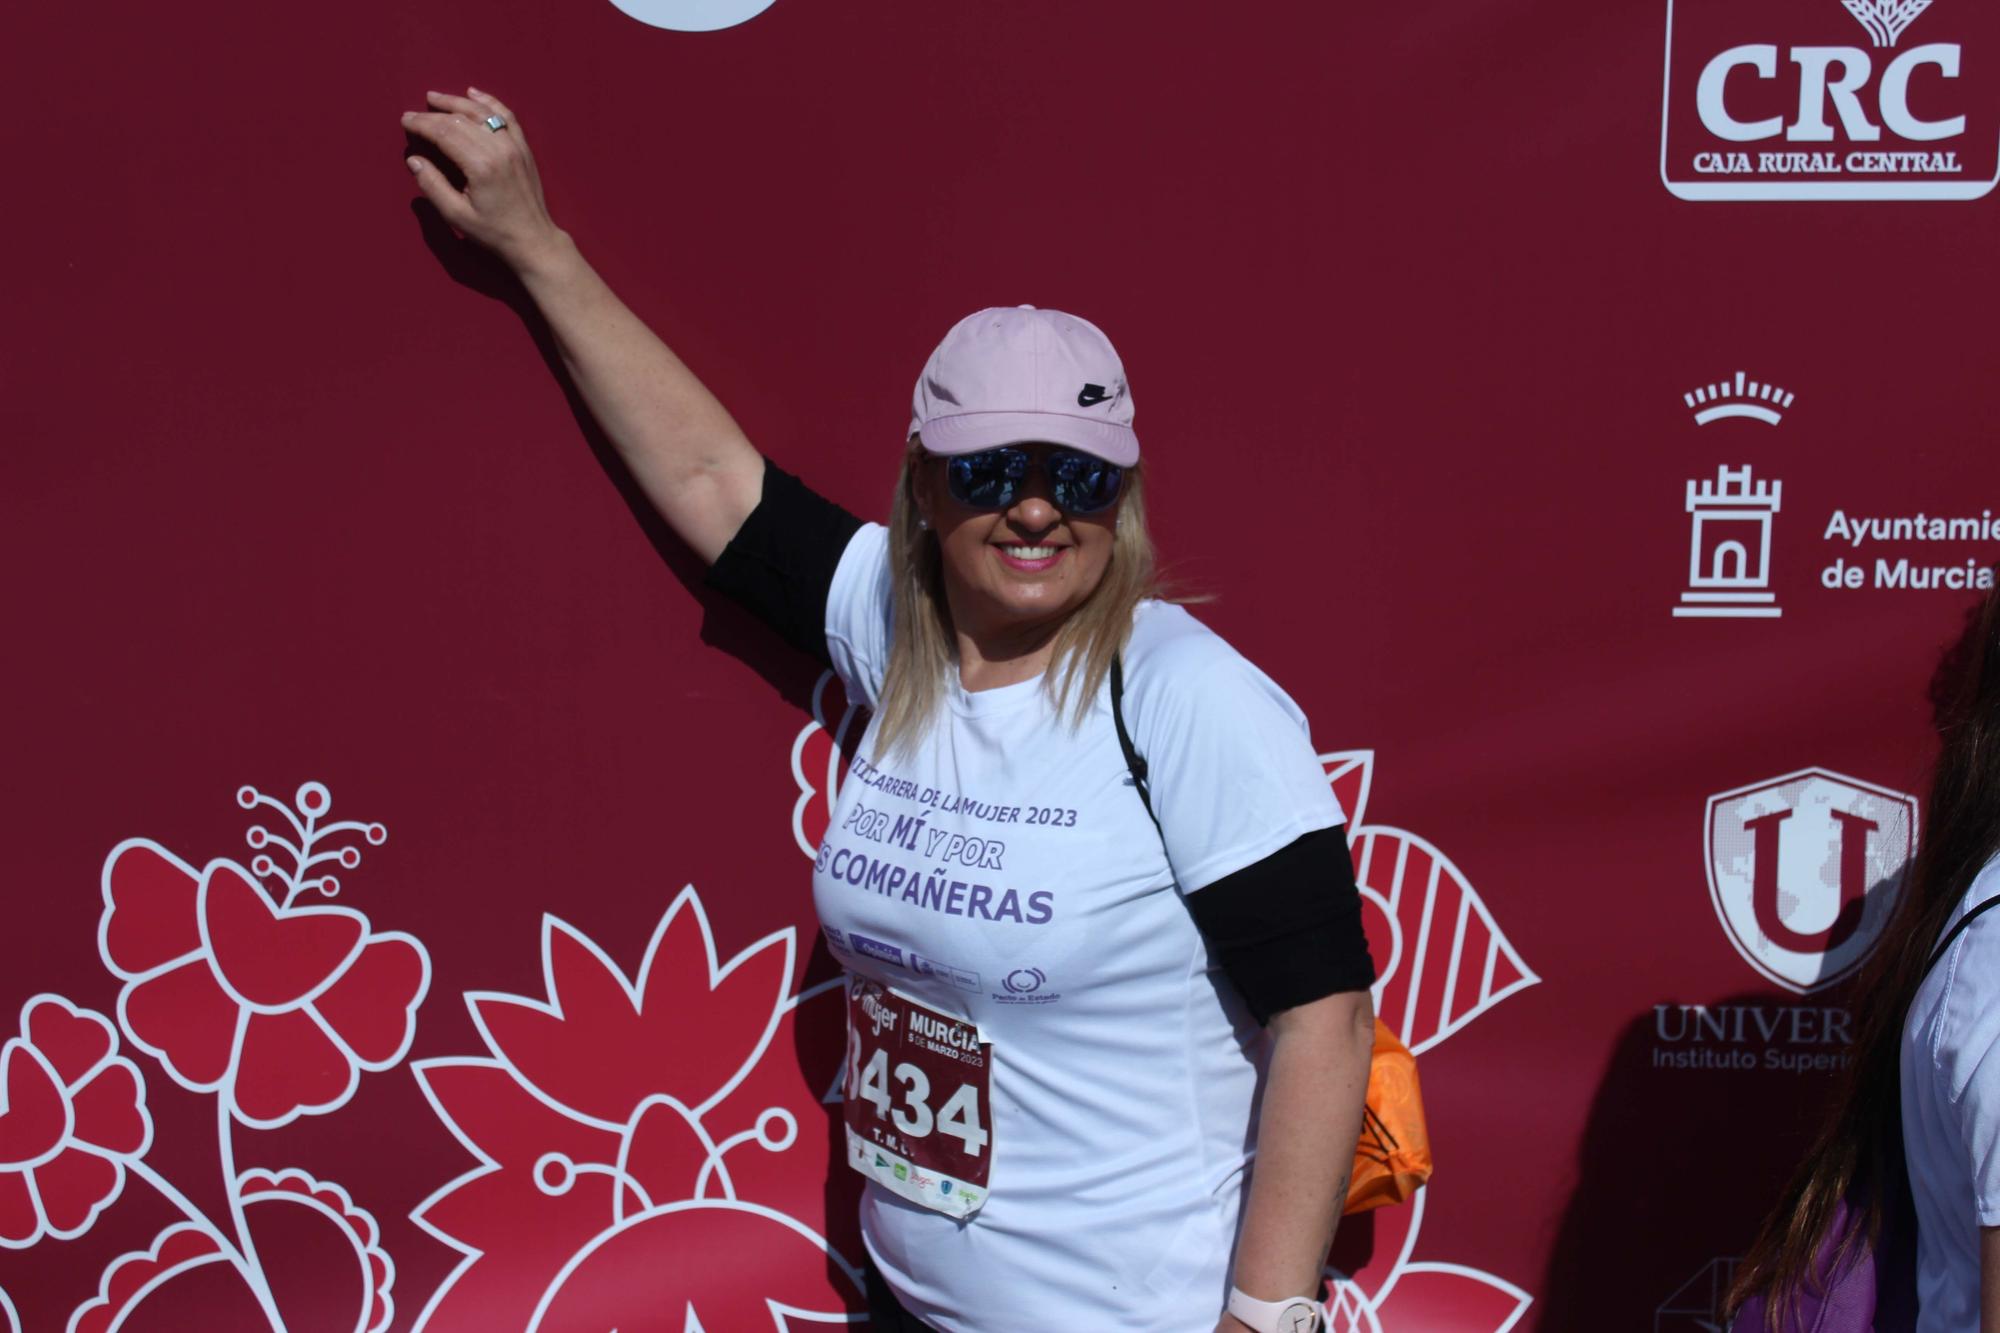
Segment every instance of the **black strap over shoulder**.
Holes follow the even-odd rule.
[[[1938,963],[1958,936],[1979,916],[1987,910],[2000,905],[2000,895],[1983,901],[1968,911],[1942,938],[1929,957],[1924,970],[1926,976]]]
[[[1146,762],[1136,749],[1125,723],[1122,710],[1123,681],[1122,658],[1115,653],[1110,664],[1109,691],[1115,729],[1135,788],[1157,830],[1161,827],[1151,804]]]
[[[1360,900],[1342,825],[1310,832],[1266,857],[1184,897],[1192,919],[1259,1023],[1268,1023],[1276,1013],[1338,992],[1367,990],[1376,979],[1360,915]],[[1114,654],[1108,678],[1113,720],[1133,785],[1164,844],[1164,832],[1150,799],[1147,763],[1134,744],[1122,714],[1123,672],[1121,659]]]

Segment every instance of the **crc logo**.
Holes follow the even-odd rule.
[[[1925,0],[1669,0],[1660,174],[1670,193],[1687,200],[1974,199],[2000,184],[2000,81],[1993,72],[2000,49],[1991,5],[1951,0],[1935,9]]]
[[[1783,988],[1805,995],[1826,988],[1855,970],[1871,951],[1888,920],[1916,842],[1917,802],[1912,796],[1823,769],[1810,768],[1713,796],[1708,799],[1704,838],[1710,893],[1718,917],[1735,948],[1756,971]]]

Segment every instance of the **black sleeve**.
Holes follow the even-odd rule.
[[[759,503],[705,575],[704,583],[738,601],[788,642],[825,665],[831,665],[825,639],[827,598],[842,554],[862,523],[856,516],[807,488],[799,479],[766,461]]]
[[[1264,858],[1184,896],[1193,919],[1261,1024],[1277,1012],[1340,992],[1367,990],[1374,983],[1375,973],[1361,919],[1360,900],[1343,825],[1311,832]]]

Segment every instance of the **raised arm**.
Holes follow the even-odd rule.
[[[533,157],[518,117],[491,95],[469,88],[467,97],[428,92],[429,111],[403,113],[402,128],[438,147],[462,172],[467,185],[460,191],[431,163],[415,155],[407,159],[419,188],[453,227],[491,251],[517,273],[551,329],[567,370],[593,415],[667,523],[706,562],[713,563],[760,500],[764,460],[721,404],[680,360],[613,292],[548,213]],[[489,130],[485,118],[499,115],[507,127]]]

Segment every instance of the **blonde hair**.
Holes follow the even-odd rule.
[[[944,591],[941,553],[936,534],[922,527],[912,480],[927,457],[919,436],[912,434],[895,490],[889,528],[892,616],[891,642],[879,702],[881,725],[878,740],[882,754],[907,753],[928,733],[957,660],[956,638]],[[1156,573],[1156,553],[1145,518],[1143,469],[1136,465],[1125,469],[1110,560],[1098,585],[1058,628],[1044,686],[1055,711],[1069,710],[1072,727],[1082,722],[1130,633],[1134,608],[1149,596],[1169,599]]]

